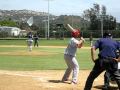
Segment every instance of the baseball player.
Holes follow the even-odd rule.
[[[32,32],[30,32],[29,31],[28,36],[27,44],[29,51],[32,51],[32,49],[33,37]]]
[[[36,32],[33,37],[34,39],[34,47],[37,46],[38,48],[38,40],[39,38]]]
[[[106,71],[104,75],[104,83],[103,90],[108,90],[109,88],[110,83],[115,84],[116,84],[116,82],[113,76],[107,71]],[[120,62],[118,62],[118,71],[120,74]]]
[[[120,62],[120,55],[117,60],[116,58],[116,54],[117,55],[116,51],[118,50],[120,53],[120,47],[118,42],[113,40],[112,37],[113,36],[109,33],[104,33],[103,37],[104,35],[104,37],[96,41],[96,43],[92,46],[91,51],[91,57],[93,61],[95,64],[86,81],[86,83],[84,89],[85,90],[91,90],[93,82],[94,82],[95,78],[96,78],[105,70],[111,74],[115,79],[119,88],[119,90],[120,90],[120,73],[118,71],[118,62]],[[98,59],[95,58],[95,53],[98,48],[99,50]],[[108,88],[107,90],[109,90]]]
[[[68,67],[66,70],[62,79],[62,83],[63,82],[67,81],[72,71],[73,71],[72,75],[72,79],[71,84],[77,84],[78,75],[79,71],[79,66],[75,56],[76,56],[76,54],[77,48],[81,48],[84,41],[83,37],[80,38],[80,40],[75,39],[78,38],[80,35],[80,31],[72,28],[69,24],[67,25],[71,31],[72,38],[70,40],[66,49],[65,48],[64,57],[65,61]]]
[[[104,75],[104,84],[103,88],[104,90],[108,90],[110,83],[115,84],[116,84],[116,82],[113,76],[107,71],[106,71]],[[120,62],[118,62],[118,70],[120,74]],[[115,58],[118,58],[120,54],[117,50],[117,57]],[[120,45],[120,44],[119,43],[119,45]]]

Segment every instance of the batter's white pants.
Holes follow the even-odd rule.
[[[79,70],[79,66],[77,61],[75,57],[70,55],[66,55],[65,53],[64,58],[66,63],[68,67],[66,70],[64,75],[62,79],[63,81],[68,79],[72,71],[73,71],[72,76],[72,82],[73,82],[77,83]]]

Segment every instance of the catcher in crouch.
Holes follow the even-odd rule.
[[[103,90],[108,90],[110,86],[110,83],[115,84],[116,84],[115,78],[107,71],[106,71],[104,75],[104,83]],[[118,62],[118,71],[120,74],[120,62]],[[117,54],[116,58],[118,58],[120,54],[118,50],[117,52]],[[119,45],[120,45],[120,44],[119,43]]]
[[[85,41],[83,37],[81,37],[80,36],[80,30],[72,28],[68,23],[67,26],[71,31],[72,38],[70,40],[66,49],[65,48],[64,57],[65,61],[68,67],[66,70],[64,75],[62,79],[62,82],[68,81],[68,79],[72,71],[73,71],[72,75],[72,79],[71,84],[77,84],[79,70],[79,66],[77,61],[75,57],[76,55],[77,48],[81,48],[84,41]],[[78,37],[80,37],[80,39],[81,40],[77,40]]]

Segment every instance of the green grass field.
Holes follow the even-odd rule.
[[[39,42],[40,45],[42,46],[46,45],[44,46],[48,45],[46,46],[66,46],[68,44],[69,38],[67,38],[63,40],[57,39],[58,40],[54,39],[47,40],[45,39],[40,39]],[[6,40],[4,39],[0,39],[0,45],[26,45],[26,40],[28,39],[17,39],[19,40],[15,39]],[[90,44],[89,45],[89,41],[87,38],[86,41],[84,45],[85,46],[89,46]]]
[[[21,45],[26,46],[26,47],[0,47],[0,70],[62,70],[67,68],[65,67],[67,67],[65,63],[63,54],[64,52],[64,48],[60,48],[40,47],[33,47],[32,53],[27,50],[27,48],[26,44],[25,40],[0,40],[0,46],[3,45],[8,45],[6,46],[12,45],[16,45],[20,46]],[[93,65],[93,63],[90,58],[90,50],[88,49],[78,49],[77,53],[77,57],[76,57],[79,63],[80,67],[80,69],[91,69]],[[68,38],[67,40],[42,40],[38,43],[42,46],[46,45],[47,46],[66,46],[68,42]],[[84,46],[89,46],[88,42],[86,42]],[[42,54],[44,53],[46,55],[41,55],[42,52]]]

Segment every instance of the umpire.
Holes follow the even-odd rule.
[[[92,46],[91,51],[91,57],[93,61],[95,64],[86,81],[85,87],[84,90],[91,90],[93,82],[94,82],[95,78],[96,78],[105,70],[107,70],[115,79],[119,88],[119,90],[120,90],[120,74],[117,69],[118,67],[118,62],[120,62],[120,55],[117,60],[116,58],[116,54],[117,55],[116,51],[118,50],[120,53],[120,47],[118,42],[113,40],[112,37],[113,36],[109,33],[104,33],[103,38],[100,39],[96,41],[96,43]],[[95,53],[98,48],[99,50],[98,58],[96,59],[95,57]],[[109,90],[108,88],[107,90]]]

